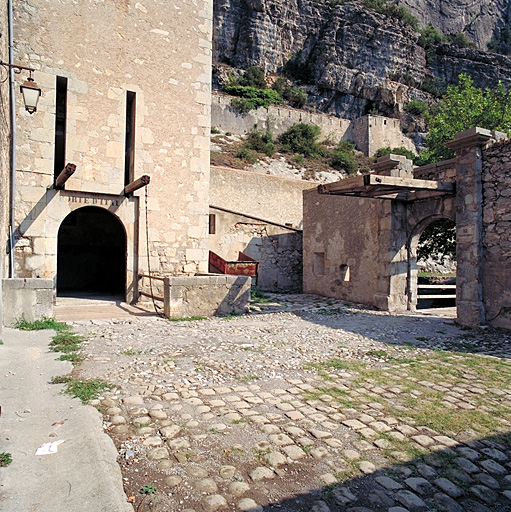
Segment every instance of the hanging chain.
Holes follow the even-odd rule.
[[[164,314],[160,312],[158,307],[156,304],[154,297],[152,281],[151,272],[150,262],[149,241],[148,216],[148,187],[147,185],[144,187],[145,191],[145,216],[146,238],[146,245],[147,265],[150,287],[150,292],[153,306],[156,314],[161,317],[164,317]]]

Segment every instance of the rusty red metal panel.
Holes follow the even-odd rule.
[[[241,275],[257,277],[258,272],[259,262],[241,252],[239,254],[238,261],[227,261],[215,253],[211,251],[209,253],[209,261],[212,267],[224,274],[231,275]]]

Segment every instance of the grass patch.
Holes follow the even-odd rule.
[[[13,459],[12,458],[11,454],[8,452],[1,452],[0,455],[0,467],[6,467],[10,464],[11,464]]]
[[[107,382],[100,379],[83,380],[75,380],[69,375],[65,375],[61,376],[56,376],[51,379],[50,384],[66,384],[66,388],[62,391],[63,393],[80,399],[83,404],[87,404],[91,400],[98,398],[103,392],[111,390],[114,386]]]
[[[385,409],[385,414],[399,418],[407,417],[415,420],[417,425],[428,427],[444,435],[454,437],[466,433],[468,425],[479,438],[501,433],[506,429],[505,420],[511,416],[511,408],[506,404],[499,401],[497,394],[491,392],[488,388],[505,389],[511,387],[511,361],[499,358],[473,354],[455,353],[442,350],[432,350],[425,354],[417,351],[414,357],[400,358],[388,357],[392,364],[391,368],[368,367],[363,361],[354,360],[331,359],[321,363],[307,364],[308,369],[313,369],[331,384],[319,387],[304,394],[306,400],[328,401],[332,399],[339,405],[356,409],[360,407],[358,397],[381,403]],[[474,405],[475,409],[453,408],[446,407],[443,388],[456,386],[467,383],[467,374],[472,376],[472,383],[486,391],[476,394],[468,394],[467,399]],[[399,386],[402,392],[390,398],[382,395],[374,396],[370,391],[377,383],[388,389],[393,385],[393,378],[399,377]],[[416,457],[408,446],[396,446],[396,441],[392,440],[394,446],[411,457]],[[335,374],[335,370],[347,371],[352,375],[348,377]],[[374,350],[371,355],[383,356],[385,351]],[[437,382],[442,388],[434,389]],[[340,376],[339,386],[334,385]],[[387,456],[392,458],[391,449]],[[353,391],[357,391],[356,396],[352,396]]]
[[[53,337],[50,343],[50,350],[53,352],[62,352],[66,353],[75,352],[80,349],[80,344],[86,339],[76,334],[66,330],[58,333]]]
[[[257,288],[253,288],[251,291],[251,302],[255,303],[256,304],[267,304],[271,302],[270,298],[260,290]]]
[[[14,328],[21,330],[28,331],[45,330],[52,329],[56,331],[66,331],[71,328],[66,324],[58,322],[53,318],[44,317],[38,320],[31,322],[27,321],[23,316],[15,322]]]
[[[206,320],[209,318],[207,317],[197,315],[193,315],[195,316],[177,318],[173,318],[167,319],[171,322],[189,321],[193,321]]]
[[[237,380],[242,383],[249,383],[251,382],[259,379],[259,376],[255,374],[247,374],[238,378]]]
[[[79,365],[83,360],[83,358],[80,354],[74,353],[67,353],[65,354],[61,354],[58,359],[59,360],[64,361],[68,361],[72,363],[75,366]]]
[[[0,341],[0,345],[4,345],[4,343],[1,339]]]

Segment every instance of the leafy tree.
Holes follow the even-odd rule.
[[[321,131],[319,127],[313,124],[297,123],[279,136],[278,140],[281,145],[281,151],[289,153],[298,153],[310,158],[317,158],[323,155],[323,149],[318,144],[318,138]]]
[[[456,227],[454,222],[448,219],[440,219],[433,222],[426,227],[420,237],[418,248],[418,259],[425,260],[429,257],[441,263],[446,256],[450,256],[452,260],[456,260]]]
[[[495,91],[488,89],[481,89],[474,86],[473,81],[468,75],[461,74],[457,85],[449,86],[445,95],[438,106],[437,113],[428,119],[429,131],[427,138],[427,151],[421,154],[418,163],[422,165],[436,162],[454,157],[454,152],[445,147],[445,143],[453,139],[457,133],[464,131],[476,126],[488,129],[501,131],[511,135],[511,91],[507,92],[501,82]]]

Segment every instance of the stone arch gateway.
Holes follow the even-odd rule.
[[[86,206],[72,211],[63,220],[58,231],[57,252],[57,295],[66,294],[99,293],[113,295],[120,295],[124,298],[126,291],[126,274],[127,240],[125,228],[120,220],[112,213],[105,209],[93,206]]]
[[[382,157],[373,167],[373,173],[325,185],[304,192],[304,292],[329,296],[370,305],[391,312],[414,310],[417,304],[416,283],[417,270],[414,257],[415,236],[434,218],[447,218],[456,222],[456,253],[457,267],[456,294],[457,320],[460,324],[473,327],[485,325],[511,329],[511,165],[511,141],[502,134],[474,127],[458,136],[447,145],[456,152],[456,158],[420,168],[413,168],[410,161],[396,155]],[[313,262],[316,254],[322,254],[325,269],[321,275],[314,274]]]

